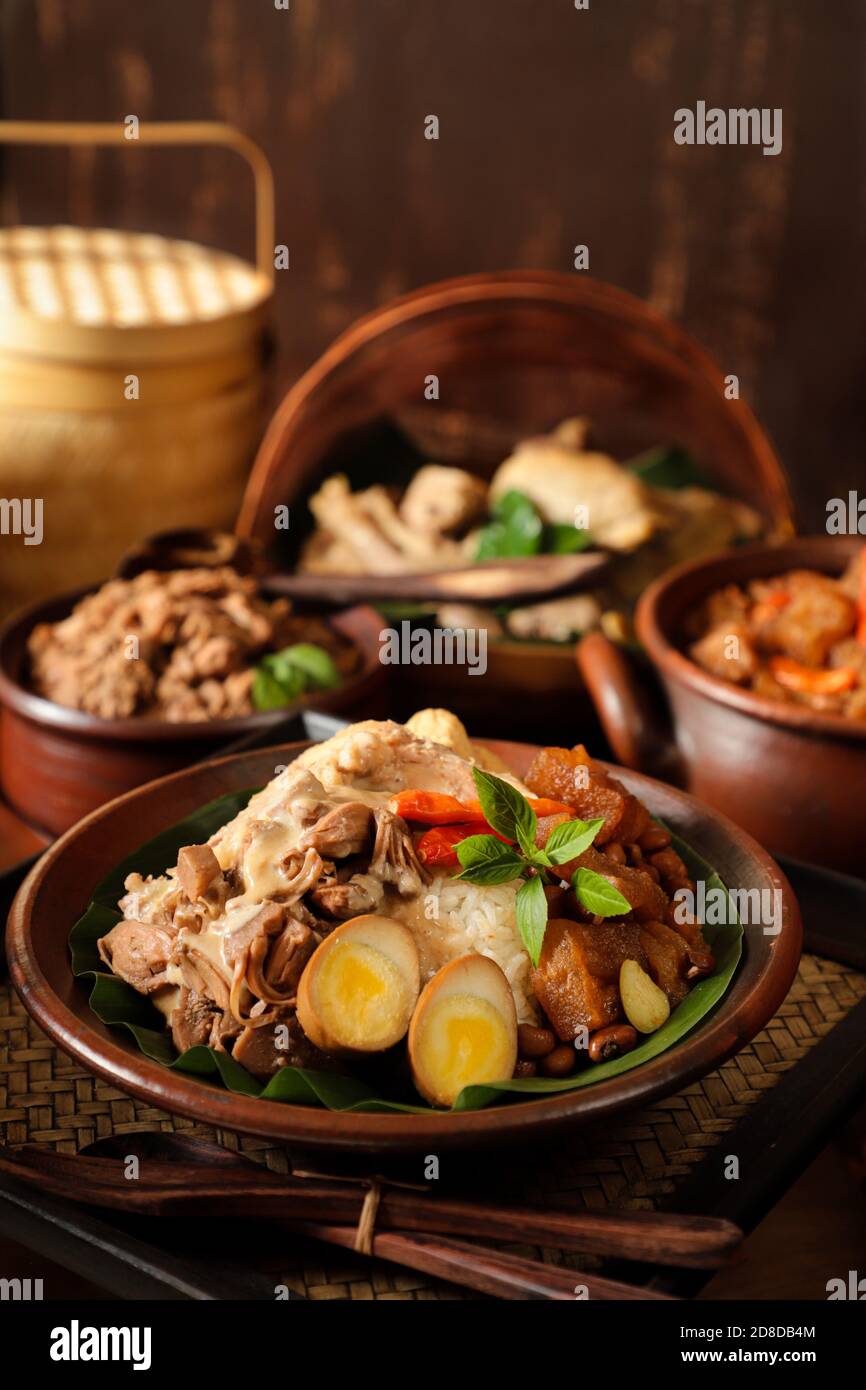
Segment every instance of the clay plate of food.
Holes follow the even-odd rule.
[[[676,1090],[717,1066],[756,1034],[778,1009],[794,977],[802,943],[798,907],[782,874],[757,843],[686,794],[594,761],[584,748],[471,742],[454,715],[428,709],[403,725],[381,720],[350,725],[325,743],[242,753],[156,781],[94,812],[49,849],[20,890],[9,919],[7,949],[12,978],[27,1008],[60,1046],[92,1071],[158,1106],[212,1124],[316,1148],[388,1153],[521,1140],[599,1118]]]

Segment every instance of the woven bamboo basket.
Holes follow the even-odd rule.
[[[123,125],[0,122],[0,143],[47,145],[121,145],[134,154],[135,146],[220,145],[240,153],[253,171],[256,209],[256,264],[202,245],[139,232],[54,226],[0,229],[0,495],[6,502],[0,521],[0,613],[53,592],[102,580],[126,548],[146,534],[170,526],[231,526],[264,420],[266,328],[273,288],[273,194],[271,169],[259,148],[228,126],[209,123],[143,123],[135,140],[126,139]],[[42,540],[34,540],[37,499],[42,501]]]

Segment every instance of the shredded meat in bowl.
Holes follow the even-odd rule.
[[[341,675],[351,675],[358,661],[353,646],[320,618],[294,614],[288,600],[263,597],[256,580],[224,567],[187,569],[168,572],[147,571],[130,580],[114,579],[80,601],[65,620],[35,627],[28,642],[31,684],[37,693],[55,702],[108,719],[148,716],[175,722],[245,717],[253,712],[252,689],[255,667],[261,656],[297,642],[313,642],[331,655]]]

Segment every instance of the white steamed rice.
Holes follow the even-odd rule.
[[[520,1022],[539,1022],[539,1014],[530,987],[530,960],[518,934],[515,913],[515,900],[520,881],[489,887],[483,887],[437,875],[426,892],[438,900],[437,916],[441,932],[442,962],[473,951],[492,958],[502,969],[512,989]]]

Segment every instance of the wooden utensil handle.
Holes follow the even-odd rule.
[[[664,727],[651,707],[646,695],[638,683],[633,664],[625,652],[601,632],[592,632],[578,642],[575,652],[575,659],[617,763],[628,768],[646,772],[658,766],[660,749],[670,746],[672,737],[670,727]]]
[[[0,1170],[33,1182],[60,1196],[72,1191],[88,1202],[171,1216],[180,1210],[191,1216],[218,1210],[224,1217],[250,1217],[354,1224],[360,1216],[364,1193],[358,1181],[282,1178],[267,1172],[248,1174],[244,1165],[206,1168],[191,1164],[157,1163],[133,1186],[119,1176],[117,1161],[25,1148],[6,1150],[0,1145]],[[532,1244],[685,1267],[712,1268],[721,1264],[742,1239],[738,1226],[715,1218],[648,1212],[581,1213],[490,1206],[384,1186],[375,1219],[377,1234],[396,1230],[446,1238],[457,1235]]]
[[[56,146],[203,145],[224,147],[236,151],[249,165],[254,179],[256,232],[256,262],[259,272],[273,284],[274,270],[275,224],[273,174],[267,157],[257,144],[230,125],[218,122],[170,121],[142,121],[135,139],[128,138],[124,122],[41,122],[8,120],[0,122],[0,143]]]
[[[380,1223],[404,1230],[458,1232],[475,1237],[544,1245],[559,1249],[681,1267],[714,1268],[722,1264],[741,1241],[742,1233],[734,1223],[716,1218],[649,1212],[571,1212],[499,1207],[483,1203],[473,1204],[440,1198],[415,1198],[398,1190],[385,1190],[379,1209]]]
[[[382,1230],[374,1235],[372,1252],[375,1256],[492,1296],[513,1300],[540,1299],[571,1301],[581,1298],[612,1300],[665,1299],[669,1296],[593,1275],[549,1265],[497,1250],[448,1237]],[[293,1221],[290,1229],[344,1248],[354,1249],[355,1228]]]
[[[339,604],[393,599],[396,590],[404,601],[433,602],[513,603],[535,601],[574,591],[596,581],[609,565],[609,558],[604,552],[589,551],[573,556],[543,556],[480,562],[473,565],[435,571],[385,574],[271,574],[266,578],[269,591],[293,598],[304,598]]]

